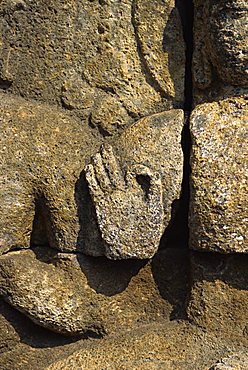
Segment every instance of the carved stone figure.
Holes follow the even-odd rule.
[[[148,2],[132,1],[117,5],[115,1],[102,2],[85,0],[76,6],[74,1],[65,2],[49,1],[49,7],[45,0],[38,2],[5,0],[1,5],[0,14],[2,21],[1,85],[7,92],[2,94],[1,111],[1,148],[3,157],[1,195],[1,254],[11,249],[29,248],[31,232],[34,242],[39,244],[42,239],[36,232],[36,228],[32,231],[35,212],[35,225],[43,219],[43,228],[50,246],[63,251],[79,251],[96,256],[103,255],[113,258],[147,258],[155,254],[164,230],[169,221],[172,201],[179,197],[182,177],[182,159],[180,140],[183,119],[181,111],[170,114],[151,115],[169,108],[182,105],[183,95],[183,45],[178,16],[171,1],[158,1],[152,5]],[[133,173],[133,186],[122,191],[122,200],[126,191],[126,198],[134,197],[131,208],[105,196],[105,217],[103,217],[103,206],[96,202],[97,221],[102,235],[100,236],[95,220],[94,209],[90,204],[82,171],[90,158],[110,136],[114,136],[112,144],[116,151],[123,152],[118,158],[123,176]],[[146,190],[136,183],[136,177],[145,178],[148,184]],[[161,185],[156,192],[153,182],[156,176],[161,177]],[[177,75],[171,66],[169,58],[178,62]],[[134,122],[121,139],[114,138]],[[148,114],[151,118],[136,124],[139,118]],[[115,205],[123,212],[113,217]],[[158,15],[150,19],[150,7]],[[156,139],[155,147],[160,148],[157,153],[152,150]],[[43,104],[35,103],[29,99],[41,100]],[[147,190],[150,202],[144,201]],[[20,95],[30,100],[19,99],[16,95]],[[174,180],[169,182],[164,180],[165,176]],[[130,162],[128,155],[129,150],[133,156]],[[127,235],[132,235],[131,241],[127,242]],[[104,247],[101,236],[109,246]],[[150,48],[150,35],[154,42]],[[135,150],[130,149],[136,140]],[[137,234],[130,233],[132,226]],[[173,156],[168,152],[173,147]],[[137,219],[132,221],[128,214]],[[92,181],[89,182],[92,195]],[[178,32],[173,31],[176,24]],[[143,173],[139,174],[141,165]],[[138,172],[134,172],[134,164]],[[51,104],[57,105],[56,110]],[[117,238],[120,244],[117,248]]]
[[[150,304],[130,306],[123,317],[123,308],[132,295],[127,287],[129,270],[121,266],[124,275],[119,278],[120,292],[95,291],[88,280],[89,276],[96,273],[98,265],[82,255],[67,257],[59,252],[78,252],[95,256],[106,256],[111,259],[150,258],[156,253],[163,233],[171,218],[172,202],[180,197],[183,167],[183,157],[181,147],[181,133],[183,126],[183,113],[180,109],[183,103],[184,47],[179,18],[172,1],[108,1],[55,1],[3,0],[0,5],[1,33],[0,75],[0,109],[0,153],[1,159],[0,178],[0,292],[6,301],[40,325],[57,332],[72,335],[92,333],[98,335],[117,330],[121,323],[131,325],[140,319]],[[157,295],[157,288],[149,283],[151,272],[144,270],[144,288]],[[108,279],[115,266],[104,262],[99,277],[103,275]],[[48,245],[55,248],[48,259],[46,249],[37,250],[36,245]],[[150,308],[156,315],[161,315],[164,308],[156,299],[156,308]],[[141,267],[136,262],[136,266],[130,277]],[[31,246],[35,251],[23,251]]]
[[[86,288],[86,270],[81,273],[81,293],[72,297],[70,291],[77,291],[77,275],[67,279],[65,273],[50,266],[42,267],[42,256],[36,257],[34,252],[21,250],[43,244],[63,252],[79,252],[95,256],[106,256],[111,259],[150,258],[156,253],[163,233],[171,218],[172,202],[180,197],[183,167],[181,136],[184,118],[181,108],[183,103],[184,49],[179,18],[172,1],[125,1],[118,4],[114,1],[50,1],[42,0],[38,2],[4,0],[0,8],[1,26],[0,87],[6,91],[1,93],[0,112],[1,127],[0,146],[1,153],[0,214],[1,293],[6,301],[41,325],[58,332],[74,335],[92,331],[102,335],[112,316],[102,320],[97,296],[90,287]],[[63,300],[51,299],[54,294],[53,274],[57,272],[57,288],[64,290]],[[101,301],[103,307],[109,307],[112,303],[105,295]],[[26,277],[32,275],[40,286],[38,293],[36,282],[33,286]],[[89,294],[88,306],[82,304],[88,290]],[[83,265],[74,257],[78,272]]]
[[[98,127],[104,135],[110,135],[121,130],[125,125],[133,122],[144,116],[166,110],[174,106],[182,107],[184,96],[184,45],[179,16],[175,8],[173,0],[135,1],[128,0],[124,2],[91,0],[73,1],[41,0],[35,3],[30,0],[3,0],[0,7],[1,29],[0,77],[4,88],[10,93],[64,107],[83,120],[89,120],[91,125]]]
[[[195,80],[195,104],[199,101],[208,101],[197,106],[193,112],[191,118],[192,150],[191,162],[192,166],[191,187],[190,221],[191,239],[190,246],[194,249],[206,250],[226,253],[239,252],[248,253],[248,233],[247,224],[248,216],[246,204],[247,175],[247,147],[248,113],[247,109],[248,59],[247,45],[248,41],[247,24],[246,20],[248,7],[246,1],[214,1],[210,0],[205,2],[195,1],[196,9],[196,39],[194,72]]]
[[[85,230],[91,219],[88,210],[85,184],[81,175],[86,163],[97,150],[101,142],[100,135],[92,129],[82,126],[79,120],[73,119],[61,111],[2,94],[0,107],[1,111],[1,156],[3,160],[1,168],[1,213],[0,226],[1,254],[11,249],[29,247],[35,212],[35,207],[43,216],[49,245],[62,251],[79,251],[95,255],[106,255],[114,259],[131,257],[144,258],[153,256],[157,249],[165,227],[170,219],[170,209],[172,201],[179,197],[182,178],[182,154],[180,145],[183,116],[180,110],[169,111],[143,119],[126,130],[114,144],[120,156],[122,170],[116,171],[118,165],[113,153],[103,151],[109,176],[101,163],[102,157],[96,154],[94,162],[94,171],[97,175],[97,180],[93,178],[93,166],[90,164],[86,173],[96,207],[98,223],[103,237],[113,250],[103,250],[91,234],[92,226],[87,240]],[[112,179],[112,186],[116,187],[115,194],[111,191],[109,175]],[[124,173],[130,186],[124,187]],[[120,184],[113,183],[118,176]],[[142,188],[142,178],[146,188]],[[173,147],[174,154],[171,158],[171,151]],[[101,196],[103,190],[105,195]]]
[[[86,169],[86,178],[89,184],[90,191],[96,211],[97,219],[102,238],[105,242],[105,255],[110,258],[151,258],[157,250],[162,236],[171,216],[171,205],[174,199],[179,199],[183,172],[183,158],[180,146],[183,121],[183,112],[179,110],[171,110],[144,118],[127,128],[115,143],[115,156],[110,147],[103,147],[101,152],[96,155]],[[90,244],[87,254],[92,254]]]
[[[242,94],[242,88],[248,87],[248,72],[247,65],[248,61],[247,42],[247,12],[248,8],[246,0],[234,0],[220,1],[210,0],[206,1],[200,0],[194,0],[195,9],[194,36],[195,40],[193,60],[194,94],[195,102],[207,100],[217,100],[224,96],[237,95]]]
[[[0,5],[0,367],[5,370],[78,369],[188,369],[247,368],[248,322],[248,264],[246,189],[247,185],[247,2],[243,0],[91,0],[1,0]],[[189,137],[188,122],[189,112],[192,143],[191,164],[188,157]],[[194,37],[193,72],[193,93],[191,87],[191,41]],[[192,170],[189,205],[188,192],[190,165]],[[177,7],[185,27],[183,39]],[[188,241],[187,218],[188,205],[190,236]],[[185,150],[183,179],[183,155],[180,142]],[[184,38],[187,44],[185,64]]]

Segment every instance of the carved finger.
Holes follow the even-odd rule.
[[[84,171],[85,171],[86,180],[87,180],[89,186],[90,192],[94,199],[99,198],[97,197],[102,197],[103,195],[101,188],[100,188],[97,180],[95,174],[94,168],[92,164],[90,164],[86,166]]]
[[[105,191],[109,191],[111,188],[111,183],[108,174],[106,170],[101,156],[100,153],[97,153],[96,155],[92,157],[92,162],[94,169],[96,178],[103,192]]]
[[[124,188],[125,184],[124,177],[118,162],[115,156],[112,148],[110,144],[106,144],[101,147],[102,159],[109,176],[111,183],[117,188]]]

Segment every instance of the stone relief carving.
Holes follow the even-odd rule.
[[[164,231],[171,219],[172,202],[180,197],[183,168],[183,156],[181,146],[181,135],[184,119],[181,108],[183,103],[184,49],[179,17],[172,1],[141,2],[129,0],[118,4],[114,1],[52,2],[15,2],[7,0],[1,4],[3,54],[0,83],[2,88],[0,109],[1,125],[1,214],[0,225],[1,255],[1,293],[6,301],[41,325],[58,332],[72,335],[85,333],[90,330],[102,333],[107,326],[96,308],[88,312],[75,295],[75,304],[69,311],[72,287],[63,272],[56,270],[56,258],[50,261],[54,266],[43,271],[47,278],[38,278],[43,265],[31,261],[35,254],[23,251],[7,253],[12,250],[29,248],[31,243],[33,247],[47,243],[55,250],[59,261],[65,258],[57,252],[78,252],[94,256],[106,256],[111,259],[150,258],[155,254]],[[55,293],[51,275],[55,272],[67,291],[60,302],[62,311],[56,315],[59,308],[56,300],[52,299],[48,305],[42,304]],[[26,273],[41,283],[24,287],[22,277],[26,265]],[[89,295],[89,303],[98,300],[99,295]],[[19,265],[20,275],[8,267]],[[75,259],[74,263],[84,272],[83,264]],[[62,315],[68,315],[68,320],[63,324]],[[104,306],[111,304],[105,296]],[[30,300],[30,291],[37,298]]]
[[[84,223],[80,224],[82,215],[89,217],[83,207],[87,208],[85,190],[81,190],[82,185],[77,187],[82,172],[89,158],[97,151],[102,140],[94,130],[82,126],[80,122],[58,110],[3,94],[1,104],[1,155],[3,159],[1,183],[1,254],[11,249],[29,248],[36,203],[40,204],[45,218],[45,226],[50,246],[63,251],[82,251],[88,254],[99,255],[107,254],[113,258],[125,258],[129,257],[146,258],[151,257],[156,251],[165,227],[170,219],[172,201],[179,197],[182,178],[182,164],[183,160],[180,145],[183,115],[181,110],[173,110],[145,118],[129,127],[114,144],[121,159],[121,167],[133,177],[133,185],[124,190],[118,204],[110,189],[105,189],[104,206],[99,204],[97,190],[93,188],[93,179],[88,169],[87,175],[97,212],[98,223],[106,241],[110,241],[114,226],[130,238],[122,243],[119,235],[121,245],[130,248],[122,251],[117,245],[117,238],[110,243],[117,252],[103,251],[93,238],[84,239]],[[97,154],[93,165],[98,178],[99,186],[103,186],[107,179],[100,164],[101,156]],[[146,190],[136,181],[138,176],[151,183],[148,187],[148,199],[142,202],[146,195]],[[133,197],[133,205],[130,209],[130,203],[120,204],[124,199],[124,193],[129,201]],[[124,213],[120,219],[121,213],[114,217],[115,206]],[[154,183],[156,176],[162,179],[162,184]],[[137,242],[134,238],[144,236],[143,242]],[[116,167],[114,156],[111,156],[112,165]],[[131,215],[137,219],[136,226],[131,219]],[[173,149],[174,156],[170,157]],[[157,200],[152,206],[151,202]]]
[[[130,168],[125,179],[110,147],[103,147],[101,153],[93,157],[92,164],[89,164],[86,169],[86,177],[89,184],[90,190],[96,209],[98,223],[103,238],[109,246],[109,250],[106,255],[110,258],[124,257],[149,257],[149,254],[153,255],[159,244],[163,231],[163,224],[164,214],[162,198],[162,185],[159,173],[153,173],[148,167],[141,165],[137,165]],[[143,179],[143,190],[137,179],[139,178]]]
[[[247,172],[247,125],[248,121],[247,102],[248,71],[247,34],[247,1],[195,1],[195,25],[196,31],[194,64],[195,88],[195,102],[207,102],[197,106],[191,115],[192,152],[191,162],[192,164],[190,226],[191,232],[191,248],[209,250],[226,253],[230,252],[247,252],[247,221],[248,217],[246,204]]]
[[[116,160],[116,156],[109,147],[103,147],[101,152],[96,155],[86,169],[86,176],[95,208],[98,222],[102,237],[106,243],[105,250],[105,255],[110,258],[151,258],[157,250],[163,233],[171,218],[171,205],[174,199],[179,199],[182,179],[183,161],[182,153],[180,148],[181,134],[183,123],[183,114],[181,110],[172,110],[144,118],[127,128],[115,143],[116,152],[120,159],[120,166]],[[87,254],[91,254],[90,244]]]
[[[184,120],[182,108],[190,105],[190,97],[184,97],[185,49],[178,13],[173,0],[129,0],[121,1],[109,0],[57,1],[3,0],[0,5],[0,132],[0,294],[3,299],[0,303],[0,331],[6,332],[0,340],[0,352],[13,327],[2,316],[8,317],[11,304],[16,317],[19,311],[36,324],[53,332],[75,338],[101,338],[107,334],[118,335],[117,341],[105,339],[104,344],[74,343],[58,363],[57,348],[37,350],[25,343],[1,359],[8,369],[13,370],[11,358],[16,356],[20,369],[34,368],[32,359],[56,355],[45,364],[57,369],[111,366],[125,369],[158,367],[196,369],[195,359],[200,370],[225,355],[223,348],[233,349],[238,354],[247,348],[247,312],[243,309],[248,301],[247,268],[247,214],[246,199],[247,177],[247,29],[246,14],[248,9],[245,0],[194,0],[193,110],[190,121],[192,143],[191,164],[191,193],[189,219],[190,234],[189,247],[196,250],[189,253],[185,246],[158,250],[161,238],[173,219],[174,201],[179,199],[183,175],[182,131]],[[142,328],[134,338],[126,335],[120,340],[120,332],[124,328],[129,332]],[[227,364],[245,363],[246,359],[235,355]],[[123,346],[129,350],[129,338],[131,342],[130,361],[123,357]],[[107,358],[106,352],[115,353],[117,344],[117,358]],[[184,1],[179,0],[175,3],[185,9]],[[60,342],[56,333],[55,348]],[[20,342],[19,334],[13,336]]]
[[[149,4],[129,1],[118,5],[114,2],[83,1],[76,6],[74,2],[49,2],[49,8],[43,9],[43,2],[34,4],[28,1],[19,3],[5,0],[1,6],[3,55],[2,82],[9,81],[7,95],[2,95],[1,114],[2,124],[3,174],[13,172],[2,184],[3,189],[1,206],[2,210],[1,254],[11,249],[29,247],[35,208],[45,214],[45,228],[50,246],[66,251],[78,250],[95,256],[106,254],[110,257],[111,253],[102,246],[102,242],[96,225],[90,215],[86,215],[87,195],[76,183],[91,156],[98,151],[101,143],[113,135],[113,144],[120,153],[122,147],[121,163],[124,173],[132,170],[123,168],[128,161],[124,140],[128,140],[129,147],[136,139],[138,129],[128,128],[122,140],[117,138],[125,126],[135,122],[139,117],[153,114],[181,103],[183,99],[183,44],[179,26],[179,19],[171,2],[158,1],[151,7],[155,14],[149,12]],[[112,258],[136,257],[141,258],[151,257],[156,251],[165,227],[169,223],[170,205],[179,196],[182,177],[182,157],[180,145],[180,136],[183,123],[182,114],[178,111],[178,122],[168,115],[161,113],[161,120],[155,116],[147,121],[149,137],[145,137],[145,125],[136,123],[144,135],[139,135],[140,145],[136,145],[130,165],[147,166],[147,176],[158,170],[161,177],[174,178],[174,182],[164,184],[163,205],[161,200],[157,207],[159,217],[152,222],[148,216],[152,216],[152,210],[144,204],[142,209],[148,211],[142,222],[147,226],[147,236],[143,235],[143,247],[139,243],[130,241],[127,252],[112,252]],[[171,57],[180,62],[177,76],[170,71],[169,52],[175,39],[178,43]],[[152,160],[146,159],[153,143],[151,138],[158,140],[161,148]],[[20,100],[16,95],[58,105],[56,111],[43,104]],[[143,213],[137,198],[133,205],[132,213],[136,218]],[[101,228],[99,203],[96,207],[99,226],[107,241],[111,240]],[[176,34],[173,28],[165,29],[170,15],[170,23],[178,28]],[[168,152],[170,147],[174,148],[173,166]],[[155,40],[150,52],[148,34]],[[14,146],[9,147],[13,135],[17,135]],[[136,189],[141,194],[145,193],[137,182]],[[13,78],[8,80],[6,70],[11,71]],[[155,234],[151,236],[151,229],[156,223]],[[131,221],[125,224],[125,228],[131,228]],[[17,32],[20,26],[24,27],[23,33]],[[161,157],[162,148],[168,154]],[[173,130],[170,118],[177,127]],[[133,193],[127,191],[127,197],[132,197]],[[122,223],[115,218],[116,226]],[[135,244],[139,251],[132,250]],[[90,228],[88,235],[84,229]],[[124,214],[129,211],[123,207]],[[146,246],[151,242],[149,251]],[[9,158],[13,153],[16,158]],[[161,63],[166,66],[162,70]],[[167,150],[162,140],[166,142]],[[162,198],[162,188],[159,193]]]
[[[195,0],[195,21],[194,25],[195,31],[194,35],[195,39],[193,62],[193,73],[195,88],[195,102],[207,100],[218,100],[221,96],[242,94],[242,88],[246,88],[248,83],[247,76],[247,24],[246,20],[247,14],[247,2],[242,0],[214,1],[209,0],[207,1]]]

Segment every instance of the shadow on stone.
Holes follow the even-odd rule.
[[[109,260],[105,257],[90,257],[79,254],[78,253],[77,257],[80,267],[83,273],[86,277],[89,285],[97,293],[110,297],[120,293],[124,291],[128,287],[129,283],[133,277],[137,275],[142,268],[147,264],[147,260],[122,260],[114,261]]]
[[[236,289],[243,290],[248,290],[248,254],[226,254],[207,252],[202,252],[192,251],[190,256],[191,260],[192,277],[194,282],[201,282],[203,281],[214,282],[217,280],[223,281],[223,282]]]
[[[189,289],[189,253],[187,249],[175,249],[169,248],[160,252],[153,258],[152,265],[152,271],[155,282],[159,290],[161,297],[172,305],[172,310],[170,314],[170,320],[179,319],[187,319],[185,304]]]
[[[85,253],[90,252],[90,254],[95,256],[99,256],[103,255],[105,251],[104,244],[98,229],[95,211],[89,192],[88,185],[86,181],[85,175],[84,171],[82,171],[79,178],[76,183],[75,186],[74,196],[77,207],[77,211],[79,220],[80,228],[78,235],[77,241],[77,245],[83,245],[83,250],[79,251]]]
[[[18,311],[5,302],[0,298],[0,331],[1,335],[0,344],[0,354],[11,349],[20,342],[28,345],[35,348],[42,348],[62,346],[76,341],[78,340],[78,338],[74,338],[55,333],[49,330],[37,325],[28,318],[23,314]]]
[[[242,341],[248,341],[248,314],[246,308],[248,304],[248,255],[242,254],[232,254],[226,255],[218,253],[193,252],[193,250],[190,255],[191,265],[191,292],[189,297],[187,310],[189,319],[191,322],[212,332],[224,333],[225,337],[240,337]]]

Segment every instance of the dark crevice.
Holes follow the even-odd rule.
[[[173,305],[173,309],[170,316],[171,320],[180,319],[187,320],[187,301],[190,290],[190,265],[189,242],[189,234],[188,219],[190,196],[190,172],[191,174],[190,162],[191,140],[189,123],[193,102],[192,67],[193,41],[193,0],[176,0],[175,4],[179,12],[181,19],[185,44],[186,59],[185,68],[184,95],[184,124],[181,143],[184,157],[183,177],[181,195],[180,200],[175,200],[172,205],[172,210],[171,221],[161,241],[160,249],[161,253],[171,253],[171,258],[175,259],[171,262],[176,267],[175,271],[180,271],[180,274],[172,279],[168,285],[164,280],[161,283],[159,274],[155,275],[155,279],[158,285],[161,294],[164,298],[169,300]],[[177,293],[175,293],[174,283],[177,287]]]
[[[190,196],[190,187],[189,185],[191,168],[190,167],[190,162],[191,140],[189,124],[190,115],[192,110],[193,97],[192,74],[193,37],[193,15],[194,11],[193,6],[193,0],[176,0],[176,7],[177,7],[181,18],[183,30],[183,35],[186,47],[185,81],[184,86],[184,118],[185,116],[184,126],[182,134],[182,148],[184,156],[184,162],[183,175],[182,190],[178,213],[178,225],[180,228],[180,234],[183,241],[184,239],[184,247],[188,247],[189,234],[188,223],[188,216]],[[175,230],[176,233],[178,230]]]
[[[184,110],[188,116],[192,109],[193,95],[192,72],[192,67],[193,45],[193,27],[194,9],[193,0],[176,0],[176,6],[179,12],[181,19],[183,30],[183,35],[186,47],[186,63],[185,68],[184,99]]]
[[[30,247],[32,248],[36,246],[49,246],[49,239],[45,220],[44,211],[43,213],[45,201],[44,197],[40,196],[36,198],[35,205],[35,214],[33,222],[32,232],[30,238]]]
[[[146,199],[148,199],[148,196],[151,185],[151,180],[149,176],[145,175],[138,175],[137,174],[136,179],[138,183],[141,187],[145,195]]]
[[[0,89],[4,90],[8,90],[11,86],[12,85],[12,81],[7,80],[3,79],[0,77]]]
[[[193,0],[176,0],[176,6],[179,12],[181,19],[185,44],[186,56],[184,91],[184,124],[181,143],[184,156],[184,163],[181,196],[179,201],[174,201],[172,208],[171,222],[167,228],[165,233],[161,241],[160,249],[169,248],[189,248],[189,238],[188,217],[190,194],[189,179],[190,181],[190,162],[191,140],[189,125],[190,114],[192,109],[193,98],[192,87],[192,72],[191,68],[192,64],[193,44]]]

